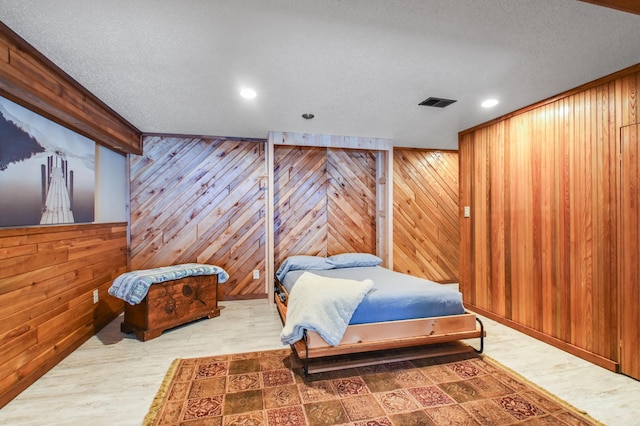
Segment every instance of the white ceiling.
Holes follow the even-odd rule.
[[[269,130],[391,138],[396,146],[457,149],[457,132],[640,62],[640,16],[571,0],[139,0],[0,0],[0,20],[143,132],[265,138]],[[443,110],[417,105],[430,95],[459,100]],[[255,88],[259,96],[249,102],[237,94],[244,85]],[[490,111],[479,106],[480,102],[491,96],[502,102]],[[315,113],[314,120],[303,120],[301,113]]]

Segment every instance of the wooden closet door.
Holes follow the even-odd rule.
[[[640,147],[638,143],[638,133],[640,126],[637,124],[621,128],[621,151],[622,155],[621,168],[621,220],[620,245],[621,251],[619,257],[621,263],[620,312],[620,367],[622,373],[640,380],[640,231]]]

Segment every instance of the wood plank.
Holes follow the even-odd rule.
[[[636,0],[580,0],[580,1],[593,4],[626,12],[634,14],[640,14],[640,3]]]
[[[327,159],[326,149],[320,148],[298,147],[289,147],[276,145],[274,149],[274,228],[275,236],[274,259],[276,269],[288,256],[300,254],[327,256],[327,251],[328,214],[327,209],[328,200]]]
[[[622,232],[620,245],[622,266],[621,271],[621,290],[622,294],[620,310],[620,362],[621,372],[640,380],[640,361],[638,357],[638,349],[640,345],[640,309],[637,302],[640,298],[640,210],[640,147],[638,135],[640,131],[640,125],[622,127],[622,167],[621,190],[621,228]]]
[[[225,269],[230,275],[229,281],[220,287],[220,298],[262,298],[266,293],[265,280],[253,280],[253,270],[259,270],[262,277],[265,273],[265,189],[261,182],[266,173],[264,152],[265,141],[223,138],[198,138],[155,135],[144,138],[144,155],[132,157],[130,163],[131,189],[131,268],[144,269],[181,263],[197,262],[215,264]]]
[[[397,148],[394,151],[394,220],[393,224],[394,270],[422,277],[438,282],[457,282],[459,273],[459,256],[460,244],[458,224],[459,203],[458,188],[458,152],[434,150],[424,150]]]
[[[0,41],[5,48],[0,50],[4,52],[4,60],[0,61],[0,94],[11,99],[40,114],[72,129],[110,148],[122,153],[141,153],[140,131],[129,123],[30,45],[4,24],[0,22]]]
[[[376,253],[376,193],[375,178],[376,170],[375,155],[369,151],[328,149],[327,154],[327,178],[328,182],[327,205],[328,230],[327,243],[327,253],[334,254],[349,252],[357,252]]]
[[[389,139],[335,135],[281,132],[273,131],[269,133],[269,139],[274,141],[275,145],[303,146],[310,147],[340,148],[366,150],[379,150],[388,151],[393,148],[393,142]]]
[[[122,310],[122,301],[112,298],[107,302],[106,290],[116,276],[127,268],[126,224],[115,224],[94,224],[0,229],[0,245],[4,254],[0,258],[0,262],[6,262],[0,282],[0,304],[4,307],[0,313],[0,340],[2,348],[0,358],[0,404],[5,404],[92,335],[97,330],[115,318]],[[92,292],[98,289],[100,300],[99,304],[93,304]],[[73,252],[73,259],[68,258],[69,250]]]
[[[473,352],[475,348],[460,342],[452,342],[420,347],[417,348],[413,347],[395,350],[386,350],[363,353],[361,357],[353,354],[346,356],[340,356],[340,355],[318,359],[309,359],[307,373],[313,374],[340,370],[348,368],[353,368],[377,365],[385,363],[407,361],[449,355]],[[296,344],[295,351],[298,363],[296,367],[300,369],[304,365],[303,361],[305,354],[304,349],[301,344]]]
[[[631,274],[626,265],[635,261],[621,259],[623,248],[617,244],[621,237],[634,234],[619,225],[620,215],[629,210],[618,202],[620,136],[618,128],[638,121],[637,92],[640,70],[633,67],[584,86],[552,101],[544,102],[460,133],[460,175],[460,202],[471,206],[472,218],[461,220],[461,260],[460,285],[465,301],[520,326],[544,335],[554,344],[561,342],[578,349],[582,356],[588,354],[617,363],[619,359],[619,310],[628,293],[619,294],[620,274]]]

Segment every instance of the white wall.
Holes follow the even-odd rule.
[[[95,177],[96,181],[95,196],[95,223],[121,222],[126,222],[128,219],[128,171],[126,157],[96,143],[96,152]]]

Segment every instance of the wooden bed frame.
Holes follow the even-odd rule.
[[[464,314],[364,324],[349,325],[338,346],[331,346],[315,331],[305,331],[304,338],[292,345],[292,349],[304,364],[303,371],[307,374],[357,366],[378,364],[377,363],[437,356],[475,351],[479,353],[483,352],[485,332],[483,324],[474,313],[466,312]],[[286,319],[288,292],[276,277],[274,294],[276,304],[283,325]],[[346,361],[330,363],[320,361],[314,365],[314,360],[322,358],[333,357],[364,352],[372,352],[371,359],[358,358],[355,365]],[[394,349],[415,347],[429,345],[432,350],[420,350],[409,356],[406,351],[398,354],[399,358],[379,357],[373,352]],[[458,341],[476,338],[480,338],[480,348],[476,349]]]

